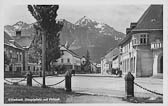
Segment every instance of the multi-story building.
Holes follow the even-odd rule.
[[[101,58],[101,74],[105,75],[108,74],[109,74],[109,70],[112,69],[112,64],[113,56],[113,52],[110,50],[105,56]]]
[[[119,67],[119,51],[118,47],[115,48],[110,50],[105,56],[101,58],[101,74],[111,74],[113,69],[118,69]]]
[[[7,76],[20,76],[21,74],[22,69],[23,71],[23,64],[24,64],[23,60],[24,50],[6,31],[4,31],[4,51],[7,56],[8,59],[10,59],[9,65],[6,65],[4,70],[4,74],[5,78]]]
[[[56,60],[58,61],[53,64],[57,66],[59,65],[63,65],[66,69],[72,69],[78,71],[76,70],[81,70],[81,60],[80,56],[79,56],[75,53],[64,46],[62,44],[60,48],[61,53],[61,57],[58,59]]]
[[[16,34],[11,36],[15,39],[16,42],[17,40],[18,44],[20,44],[24,50],[25,51],[24,56],[24,60],[23,69],[24,73],[28,73],[26,72],[31,70],[28,69],[33,69],[34,66],[32,66],[33,63],[30,63],[32,65],[27,65],[29,64],[29,52],[30,46],[33,40],[33,35],[32,37],[30,32],[30,34],[23,34],[22,30],[16,30],[15,33]],[[33,73],[33,70],[32,71]]]
[[[126,31],[127,36],[126,36],[124,40],[123,39],[119,45],[120,49],[120,68],[123,72],[125,74],[130,71],[131,72],[132,72],[134,76],[139,77],[149,76],[161,74],[162,76],[163,70],[163,6],[161,5],[151,5],[144,13],[138,21],[139,22],[133,23],[131,23],[130,28],[127,28]]]
[[[40,73],[41,69],[41,64],[39,63],[30,63],[29,58],[29,54],[30,52],[31,54],[30,49],[33,39],[33,35],[32,37],[31,32],[30,34],[28,33],[23,33],[22,35],[22,30],[15,30],[15,33],[8,33],[9,37],[13,39],[14,42],[18,42],[16,43],[21,47],[24,52],[22,55],[23,59],[22,60],[23,62],[21,70],[22,75],[24,75],[28,72],[30,71],[34,74],[36,74]],[[4,32],[7,33],[7,31]]]

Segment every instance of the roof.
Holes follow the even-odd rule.
[[[18,39],[15,39],[22,47],[29,48],[33,40],[33,38],[29,36],[22,36]]]
[[[82,58],[80,56],[71,50],[70,50],[64,46],[62,44],[60,50],[67,51],[68,52],[73,56],[78,58]]]
[[[132,33],[130,33],[132,32],[128,33],[126,37],[119,43],[119,46],[123,44],[127,41],[131,39],[132,37]]]
[[[4,32],[4,44],[9,46],[15,48],[23,50],[22,46],[17,43],[5,30]]]
[[[132,33],[136,31],[143,31],[158,30],[163,30],[163,5],[150,5],[149,7],[140,18],[137,23],[136,27],[132,29],[130,33],[126,34],[128,35],[118,44],[121,45],[123,44],[132,38]]]
[[[113,52],[113,56],[118,56],[119,54],[120,53],[118,48],[115,48],[111,51]]]
[[[108,53],[103,57],[109,61],[111,61],[112,60],[114,56],[119,55],[119,49],[117,47],[113,49],[110,49],[112,50],[108,52]],[[103,59],[103,58],[102,57],[102,59]]]
[[[151,30],[163,30],[163,5],[150,5],[150,6],[144,13],[139,20],[138,19],[137,25],[132,31]]]
[[[117,55],[113,57],[113,60],[116,60],[118,57],[118,55]]]
[[[108,52],[105,56],[104,55],[105,59],[109,60],[112,59],[113,55],[113,52],[112,51]]]

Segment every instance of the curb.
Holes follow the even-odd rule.
[[[96,75],[73,75],[71,76],[75,76],[88,77],[105,77],[118,78],[123,78],[118,76],[113,75],[109,76],[105,76],[101,75],[103,76],[99,75],[100,76]]]

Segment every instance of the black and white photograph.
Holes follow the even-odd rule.
[[[52,0],[52,2],[36,2],[9,3],[4,0],[2,7],[3,18],[2,19],[3,24],[1,32],[2,44],[1,54],[4,59],[1,70],[2,76],[3,104],[80,104],[134,104],[156,104],[165,105],[166,102],[164,98],[168,95],[167,82],[168,84],[168,74],[165,69],[166,65],[164,62],[164,58],[166,54],[163,48],[167,46],[164,42],[166,37],[165,30],[166,23],[165,18],[165,11],[164,6],[168,6],[162,2],[145,2],[135,3],[139,0],[135,0],[130,3],[121,1],[116,3],[112,0],[98,0],[97,2],[94,0],[88,0],[81,2],[75,0],[71,0],[68,2],[60,2]]]

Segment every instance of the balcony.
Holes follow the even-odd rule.
[[[163,42],[155,42],[151,43],[151,49],[158,49],[163,48]]]

